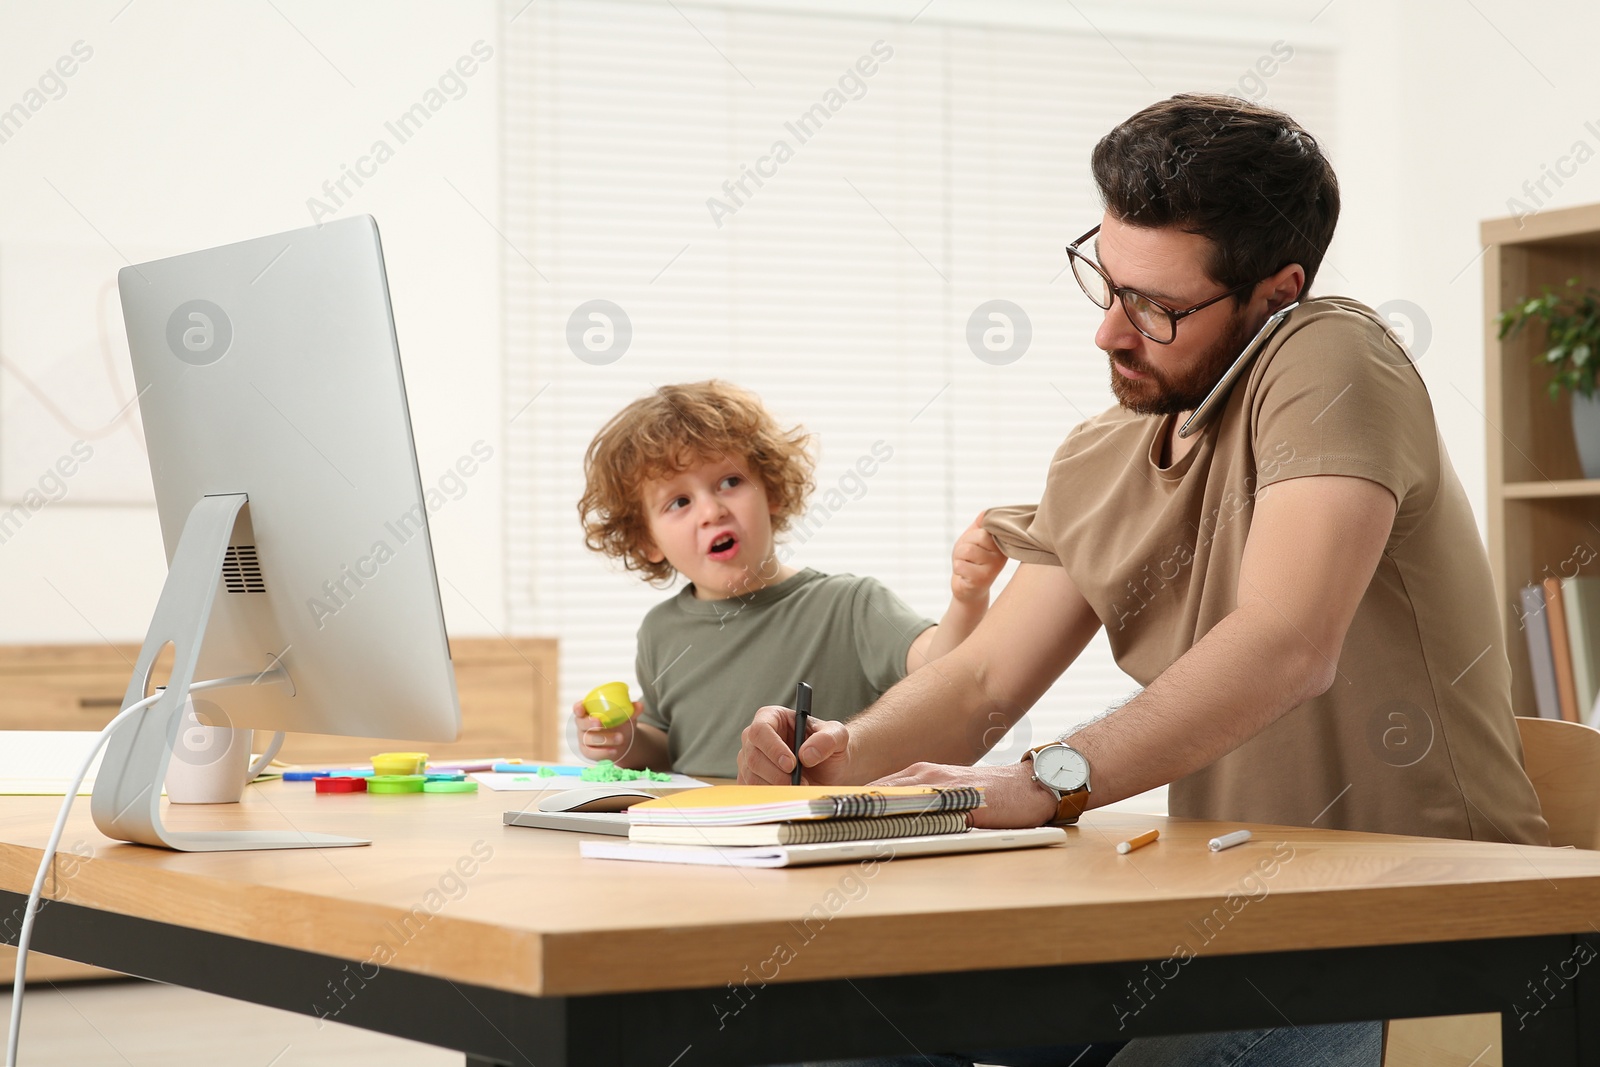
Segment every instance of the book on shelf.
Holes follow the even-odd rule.
[[[1543,585],[1531,584],[1521,589],[1521,619],[1527,646],[1537,711],[1540,717],[1558,719],[1562,718],[1556,687],[1555,669]]]
[[[1573,667],[1578,721],[1591,722],[1592,709],[1600,692],[1600,578],[1584,576],[1562,579],[1561,583]]]
[[[705,846],[787,846],[961,833],[968,829],[965,810],[914,815],[903,815],[850,819],[829,819],[747,825],[687,826],[630,825],[628,835],[630,841],[647,844]]]
[[[1543,580],[1550,641],[1559,707],[1562,719],[1575,722],[1581,721],[1578,705],[1571,646],[1567,626],[1567,619],[1561,579],[1551,577]]]
[[[970,811],[983,805],[982,788],[831,786],[733,786],[702,788],[633,805],[627,810],[632,826],[734,826],[814,820],[874,818]]]

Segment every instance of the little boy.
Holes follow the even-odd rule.
[[[956,647],[980,622],[1005,558],[975,520],[953,549],[952,600],[940,624],[924,619],[875,579],[792,568],[778,559],[775,540],[801,512],[814,483],[808,436],[799,427],[783,432],[754,395],[723,381],[666,386],[626,407],[600,430],[585,454],[586,490],[578,505],[589,548],[620,560],[655,584],[683,574],[690,584],[648,613],[638,633],[636,675],[644,697],[633,720],[607,730],[575,704],[581,755],[631,768],[671,769],[692,775],[734,778],[742,731],[760,706],[791,701],[799,680],[814,686],[813,716],[843,721],[864,709],[906,674]]]

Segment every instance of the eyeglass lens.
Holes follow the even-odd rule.
[[[1124,310],[1132,324],[1147,337],[1160,343],[1170,341],[1174,334],[1174,323],[1167,313],[1136,292],[1125,290],[1121,294]],[[1072,266],[1075,277],[1085,294],[1101,309],[1110,309],[1114,293],[1106,278],[1081,255],[1072,255]]]

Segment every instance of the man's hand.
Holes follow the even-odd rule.
[[[980,602],[987,606],[990,588],[1007,563],[1007,557],[999,550],[993,537],[981,527],[985,512],[980,512],[975,520],[963,533],[953,548],[951,590],[954,599],[961,602]]]
[[[782,706],[766,706],[759,709],[751,723],[742,733],[742,744],[738,759],[738,781],[743,784],[791,784],[794,759],[792,748],[795,712]],[[847,727],[843,723],[810,717],[807,737],[800,749],[803,784],[822,785],[844,784],[848,782],[849,738]]]
[[[589,715],[581,700],[572,705],[578,728],[578,751],[583,758],[596,761],[609,760],[619,764],[628,756],[634,746],[637,716],[642,710],[642,703],[634,701],[634,716],[616,727],[604,728],[597,719]]]
[[[870,784],[892,786],[983,787],[985,805],[971,812],[970,821],[973,826],[987,828],[1015,828],[1041,826],[1055,817],[1058,805],[1050,792],[1033,780],[1031,762],[997,766],[959,766],[919,763]]]

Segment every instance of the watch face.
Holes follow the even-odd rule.
[[[1034,757],[1035,773],[1040,780],[1061,793],[1070,793],[1082,788],[1087,783],[1089,770],[1087,762],[1079,752],[1066,745],[1053,745],[1037,752]]]

